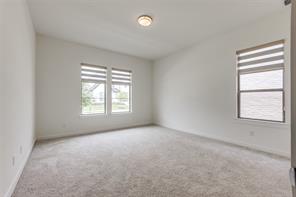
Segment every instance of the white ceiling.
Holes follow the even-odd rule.
[[[277,11],[284,8],[283,0],[145,0],[147,1],[139,0],[28,0],[34,24],[38,33],[39,33],[101,48],[149,59],[156,59],[169,54],[173,52],[192,45],[216,34],[227,31],[231,29]],[[154,19],[153,25],[147,28],[141,27],[137,24],[137,17],[142,14],[150,14]]]

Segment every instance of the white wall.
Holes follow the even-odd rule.
[[[203,42],[183,51],[173,54],[168,57],[156,61],[153,68],[154,76],[153,84],[154,94],[154,122],[163,126],[179,130],[226,141],[267,151],[287,156],[290,156],[290,111],[287,111],[288,124],[277,124],[240,120],[236,119],[236,51],[242,49],[282,39],[286,39],[286,89],[287,87],[286,102],[287,110],[290,110],[290,78],[289,74],[290,66],[290,9],[287,7],[284,11],[255,22],[244,26],[234,31],[220,35],[216,37]],[[254,136],[251,136],[250,132],[254,132]]]
[[[0,48],[0,177],[3,177],[4,175],[4,151],[4,143],[3,136],[4,138],[4,133],[3,128],[4,130],[3,123],[3,102],[2,93],[4,90],[4,86],[2,81],[3,77],[3,69],[4,67],[3,62],[4,64],[3,55],[3,51],[4,51],[2,43],[4,42],[4,33],[2,30],[2,28],[4,24],[4,7],[1,3],[0,5]],[[4,182],[3,178],[0,178],[0,196],[4,196]]]
[[[1,66],[1,73],[0,84],[1,90],[0,94],[1,102],[1,149],[0,162],[1,172],[0,170],[1,187],[0,196],[10,196],[27,159],[35,140],[34,127],[34,108],[35,88],[34,84],[35,74],[35,34],[26,2],[23,0],[1,0],[0,5],[1,20],[0,27],[1,35],[0,40],[1,54],[0,58]],[[15,164],[12,166],[12,157],[15,157]]]
[[[149,124],[152,123],[151,81],[152,75],[152,66],[150,61],[145,60],[105,50],[89,47],[74,43],[39,35],[37,38],[37,66],[36,70],[37,74],[36,82],[37,115],[37,138],[46,138],[76,134],[93,132],[125,127]],[[129,114],[115,115],[80,116],[80,98],[81,94],[80,69],[81,62],[119,68],[131,69],[133,73],[133,112]]]

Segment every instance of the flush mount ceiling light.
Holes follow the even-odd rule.
[[[142,15],[138,17],[138,23],[142,26],[146,27],[151,25],[152,23],[152,17],[147,15]]]

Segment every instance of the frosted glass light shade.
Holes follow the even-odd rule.
[[[138,23],[142,26],[146,27],[151,25],[152,23],[152,17],[151,17],[147,15],[143,15],[138,18]]]

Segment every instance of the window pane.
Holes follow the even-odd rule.
[[[82,82],[82,97],[81,101],[82,109],[82,114],[92,114],[105,113],[105,84],[103,83],[98,83]]]
[[[283,88],[283,70],[275,70],[273,71],[260,72],[256,73],[244,74],[240,75],[240,90],[245,90],[264,89],[274,89]]]
[[[129,112],[130,110],[130,85],[126,84],[113,84],[112,87],[112,112]]]
[[[283,102],[283,92],[248,92],[246,93],[241,93],[240,108],[240,117],[243,118],[257,119],[266,120],[279,121],[283,121],[283,108],[282,110]]]

